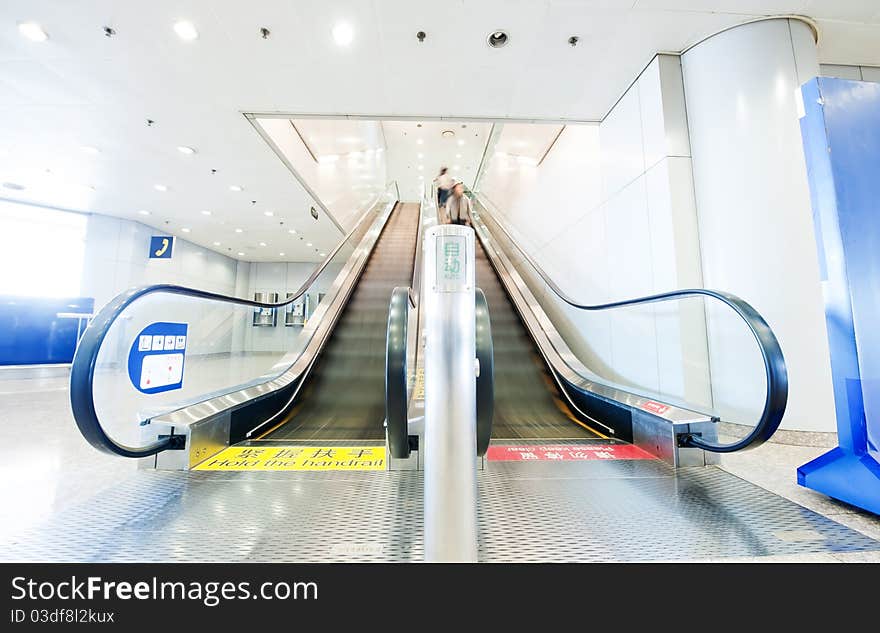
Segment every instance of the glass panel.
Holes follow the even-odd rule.
[[[719,443],[728,443],[745,436],[759,420],[764,405],[766,378],[760,350],[747,325],[730,307],[715,299],[701,296],[595,311],[579,310],[560,299],[500,228],[491,211],[481,212],[478,205],[476,215],[491,232],[490,242],[506,255],[569,348],[587,370],[579,372],[586,378],[666,403],[719,416],[724,422],[719,429]],[[598,304],[637,298],[615,293],[611,278],[592,284],[584,280],[590,278],[586,271],[554,270],[551,263],[543,270],[569,297],[585,304]],[[649,284],[641,296],[655,294]],[[583,266],[590,266],[588,256]],[[596,290],[604,285],[605,292]]]
[[[162,291],[143,296],[125,308],[112,323],[99,351],[93,377],[93,391],[96,411],[103,429],[116,442],[133,448],[150,444],[151,439],[141,436],[142,420],[270,380],[288,370],[308,345],[314,330],[304,327],[312,316],[319,318],[324,312],[315,313],[320,303],[333,300],[333,284],[364,237],[390,202],[395,199],[393,187],[380,198],[300,297],[295,308],[279,307],[275,311]],[[278,288],[278,301],[289,299],[299,288]],[[275,299],[270,295],[259,300]]]

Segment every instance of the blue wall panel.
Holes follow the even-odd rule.
[[[19,365],[65,363],[71,362],[76,344],[78,322],[77,318],[59,318],[58,313],[92,313],[94,306],[94,298],[44,298],[5,296],[0,295],[0,365]]]
[[[803,86],[804,111],[801,126],[810,184],[813,213],[830,348],[839,446],[798,469],[798,483],[880,514],[880,157],[880,84],[818,77]]]

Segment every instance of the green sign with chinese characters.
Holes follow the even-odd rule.
[[[467,279],[466,260],[467,242],[465,236],[439,236],[437,242],[437,286],[439,291],[453,292],[467,289]]]

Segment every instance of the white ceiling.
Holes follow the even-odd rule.
[[[338,157],[345,154],[375,150],[385,147],[380,126],[374,121],[370,121],[351,119],[313,119],[300,119],[291,121],[292,125],[299,131],[303,141],[316,158],[323,158]]]
[[[375,204],[377,197],[385,191],[387,186],[385,153],[381,125],[375,121],[365,121],[300,119],[292,121],[282,117],[268,117],[255,120],[290,166],[292,173],[303,181],[305,185],[323,205],[344,232],[351,230],[366,210]],[[315,149],[307,149],[302,137],[314,139]],[[361,148],[342,153],[338,153],[340,148]]]
[[[111,0],[4,0],[0,5],[0,181],[25,184],[23,192],[0,188],[0,197],[136,219],[207,247],[251,261],[278,259],[312,261],[316,254],[287,239],[286,227],[300,228],[324,248],[331,248],[341,233],[326,217],[313,222],[308,214],[312,200],[248,122],[241,112],[328,114],[439,118],[450,117],[599,120],[657,51],[676,52],[721,29],[767,14],[800,13],[818,19],[821,63],[880,65],[880,1],[870,0],[450,0],[442,5],[424,0],[318,0],[243,2],[235,0],[154,0],[148,3]],[[36,21],[50,34],[47,42],[36,43],[20,37],[18,22]],[[192,21],[201,36],[194,42],[182,42],[171,27],[181,17]],[[354,28],[354,41],[347,48],[335,45],[330,30],[342,20]],[[486,34],[502,27],[512,36],[508,47],[496,50],[485,45]],[[395,159],[389,139],[389,176],[406,172],[412,157]],[[447,154],[429,159],[425,151],[425,177],[450,160]],[[198,149],[191,157],[176,151],[181,144]],[[105,24],[117,30],[111,39],[101,32]],[[423,44],[414,35],[420,28],[429,35]],[[576,48],[566,42],[571,34],[581,37]],[[80,146],[95,146],[101,153],[89,155]],[[268,40],[259,36],[263,25],[272,31]],[[242,185],[244,192],[229,191],[229,185]],[[155,191],[154,184],[165,184],[169,191]]]
[[[505,154],[530,160],[537,164],[544,157],[563,129],[562,125],[543,124],[505,123],[500,131],[498,140],[493,149],[494,154]]]
[[[382,121],[384,134],[388,148],[387,157],[388,179],[397,181],[401,189],[401,196],[405,199],[417,200],[421,192],[422,183],[429,183],[438,175],[440,168],[446,166],[453,177],[462,180],[471,187],[486,145],[491,127],[490,123],[442,121]],[[452,136],[443,136],[443,132],[452,132]]]

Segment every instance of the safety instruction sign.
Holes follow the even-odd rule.
[[[362,446],[356,447],[328,446],[257,446],[230,447],[195,467],[195,470],[236,471],[381,471],[386,469],[386,448],[382,446]]]
[[[534,445],[512,446],[490,446],[486,456],[489,461],[571,461],[594,460],[621,460],[654,459],[652,455],[634,445],[598,443],[596,444],[570,445]]]
[[[655,401],[649,400],[639,405],[643,410],[659,415],[665,414],[671,407]]]
[[[133,340],[128,359],[128,372],[132,385],[142,393],[153,394],[181,388],[183,384],[184,366],[188,327],[186,323],[156,322],[144,328]]]
[[[413,398],[416,400],[424,400],[425,395],[424,384],[424,367],[418,367],[416,375],[416,379],[413,391]]]

